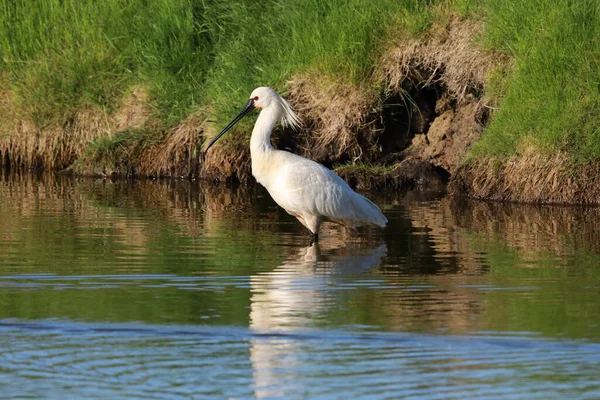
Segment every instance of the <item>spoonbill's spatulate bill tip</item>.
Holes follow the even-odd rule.
[[[271,133],[277,122],[296,128],[301,127],[301,121],[288,103],[272,89],[267,87],[259,87],[253,91],[246,105],[234,119],[206,145],[206,151],[244,116],[255,108],[262,109],[253,129],[250,144],[253,176],[266,188],[277,204],[299,220],[311,233],[311,240],[317,240],[320,227],[323,222],[329,221],[350,226],[373,224],[383,228],[387,223],[387,219],[377,205],[361,195],[353,191],[344,180],[323,165],[289,152],[274,149],[270,142]]]

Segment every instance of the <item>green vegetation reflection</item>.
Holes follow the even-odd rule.
[[[260,188],[201,187],[184,181],[139,181],[81,180],[58,177],[12,177],[0,183],[0,298],[0,319],[64,319],[97,322],[139,322],[161,324],[183,324],[240,325],[257,330],[338,329],[464,334],[485,332],[596,339],[600,338],[600,281],[597,227],[600,210],[473,203],[458,204],[447,199],[428,200],[416,197],[388,198],[384,204],[391,225],[382,235],[360,232],[328,231],[319,246],[308,247],[305,233],[290,217],[280,212]]]

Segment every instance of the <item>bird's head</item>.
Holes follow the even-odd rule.
[[[268,87],[259,87],[254,89],[250,95],[250,99],[253,103],[255,108],[263,109],[269,107],[273,102],[273,100],[277,101],[276,100],[281,97],[272,89]]]
[[[205,152],[222,136],[247,114],[256,108],[264,110],[269,109],[273,109],[276,114],[276,119],[281,121],[284,126],[289,126],[295,129],[299,128],[302,124],[300,119],[287,102],[272,89],[268,87],[259,87],[253,90],[247,103],[237,116],[218,134],[207,144]]]

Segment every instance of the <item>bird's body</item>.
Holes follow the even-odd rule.
[[[321,164],[289,152],[275,149],[270,142],[271,133],[277,122],[281,121],[285,124],[298,126],[300,121],[286,101],[270,88],[261,87],[254,90],[246,107],[226,128],[209,143],[208,148],[238,120],[253,108],[262,108],[253,130],[250,143],[252,166],[252,173],[258,182],[265,187],[276,203],[300,221],[317,239],[321,222],[328,221],[353,226],[372,224],[382,227],[386,225],[387,219],[376,205],[366,198],[352,190],[344,180]]]
[[[339,176],[320,164],[288,152],[273,149],[272,151],[264,152],[259,155],[252,153],[253,174],[259,183],[265,187],[276,203],[296,218],[314,234],[318,234],[321,223],[325,221],[329,221],[351,226],[358,226],[371,223],[384,227],[387,221],[377,206],[367,199],[354,191]]]

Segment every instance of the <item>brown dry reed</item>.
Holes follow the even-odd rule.
[[[422,37],[412,38],[406,35],[399,34],[396,45],[384,54],[377,71],[378,79],[386,84],[391,92],[402,93],[403,83],[407,80],[417,87],[426,87],[434,83],[442,83],[451,96],[460,102],[473,100],[470,95],[474,92],[482,93],[488,71],[500,64],[508,62],[507,58],[497,53],[484,50],[473,42],[482,31],[482,22],[451,16],[447,21],[443,19],[426,34]]]
[[[449,189],[452,194],[480,199],[529,203],[558,204],[598,204],[600,200],[600,166],[593,162],[578,164],[574,164],[566,152],[557,152],[550,154],[541,153],[532,146],[507,160],[502,160],[491,158],[476,158],[469,160],[459,168],[452,181]]]

